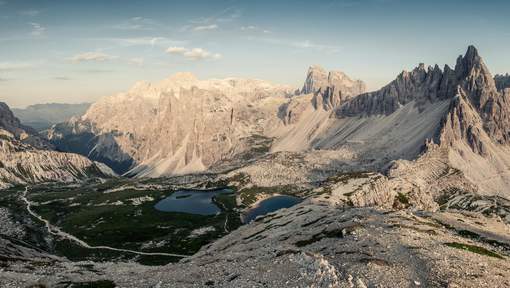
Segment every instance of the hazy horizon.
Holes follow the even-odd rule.
[[[232,77],[255,78],[300,87],[304,81],[307,68],[315,63],[329,70],[338,70],[367,83],[369,90],[374,90],[386,84],[403,70],[410,70],[421,62],[430,65],[453,65],[457,56],[464,53],[468,45],[473,44],[477,47],[493,74],[510,73],[510,60],[505,50],[510,41],[509,21],[505,14],[510,7],[508,1],[437,1],[371,0],[305,1],[259,1],[252,3],[241,1],[193,1],[173,3],[166,1],[89,1],[83,4],[69,1],[1,0],[0,5],[0,99],[14,108],[41,103],[73,103],[94,102],[99,98],[129,89],[138,80],[157,82],[177,72],[185,71],[193,73],[202,79]]]

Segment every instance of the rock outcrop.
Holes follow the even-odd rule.
[[[496,85],[496,89],[497,87],[498,91],[503,91],[508,88],[510,88],[510,76],[508,73],[504,75],[497,74],[494,78]]]
[[[378,91],[362,94],[341,106],[337,111],[337,117],[343,117],[381,115],[388,115],[394,112],[401,107],[411,102],[415,101],[418,105],[422,105],[426,102],[434,102],[444,100],[452,97],[454,92],[455,74],[447,64],[443,71],[437,65],[426,68],[424,64],[421,64],[410,72],[404,71],[392,82]]]
[[[339,71],[334,71],[326,72],[322,67],[314,65],[309,68],[303,88],[301,90],[301,94],[313,94],[313,104],[316,109],[320,107],[326,110],[330,110],[340,105],[346,100],[358,95],[366,91],[365,83],[359,80],[353,80],[344,73]]]
[[[503,94],[497,90],[495,81],[479,54],[475,47],[470,46],[464,57],[459,56],[455,70],[458,81],[459,92],[457,95],[464,99],[468,100],[470,104],[480,116],[483,124],[483,128],[490,138],[499,143],[508,143],[510,139],[510,99],[506,99]]]

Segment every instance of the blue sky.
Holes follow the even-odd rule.
[[[138,80],[158,81],[178,71],[189,71],[201,78],[245,77],[266,79],[278,83],[301,86],[308,66],[318,64],[328,69],[342,70],[354,78],[364,80],[370,89],[376,89],[390,81],[402,70],[410,70],[420,62],[428,64],[453,65],[457,56],[465,51],[469,44],[476,45],[493,73],[510,72],[510,58],[507,51],[510,46],[510,1],[436,0],[419,1],[407,0],[243,1],[226,0],[214,1],[120,1],[0,0],[0,100],[14,107],[21,107],[34,103],[57,102],[76,103],[95,100],[100,97],[126,90]]]

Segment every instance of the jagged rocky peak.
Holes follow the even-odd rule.
[[[327,85],[328,75],[325,69],[324,70],[321,66],[315,65],[313,65],[309,67],[304,85],[301,91],[301,94],[309,94],[317,92],[319,90]]]
[[[406,82],[402,84],[409,84],[409,82],[416,83],[414,84],[419,84],[424,82],[428,79],[436,79],[440,76],[442,76],[443,72],[440,67],[436,64],[434,67],[425,65],[424,63],[420,63],[420,64],[413,69],[414,70],[408,71],[404,70],[397,76],[397,80],[400,79],[401,81],[405,80]]]
[[[325,110],[329,110],[340,105],[344,101],[366,91],[366,87],[365,83],[359,80],[353,80],[344,73],[340,71],[334,71],[326,72],[326,70],[317,65],[313,65],[308,70],[306,79],[302,89],[301,90],[301,94],[314,94],[313,101],[315,108],[323,107]]]
[[[488,68],[478,50],[474,45],[470,45],[465,53],[458,56],[455,69],[460,77],[465,76],[470,73],[472,69],[479,69],[484,70],[484,72],[490,73]]]
[[[479,76],[480,75],[486,76],[490,76],[491,74],[488,68],[484,62],[478,51],[473,45],[468,47],[467,51],[464,56],[460,55],[457,59],[455,70],[457,76],[459,80],[461,80],[467,77]]]
[[[439,89],[445,93],[443,99],[452,99],[447,114],[443,120],[439,142],[449,146],[461,138],[476,153],[482,155],[488,155],[488,147],[492,141],[501,144],[510,143],[510,103],[508,99],[509,92],[498,91],[495,78],[494,79],[475,46],[469,46],[464,56],[460,55],[457,59],[455,71],[446,66],[442,77],[443,79]],[[432,89],[427,93],[433,93]]]
[[[492,105],[495,99],[499,97],[494,79],[489,70],[478,53],[477,49],[473,46],[470,45],[464,57],[460,56],[458,57],[455,71],[457,77],[458,83],[466,93],[468,98],[475,107],[481,110],[486,110],[487,105]]]
[[[426,68],[425,64],[421,64],[411,71],[403,71],[394,80],[384,87],[377,91],[362,94],[348,101],[336,110],[336,114],[339,118],[343,117],[358,116],[362,115],[366,116],[382,114],[383,115],[388,115],[394,112],[400,107],[414,101],[423,104],[427,102],[435,102],[439,100],[443,100],[454,96],[453,89],[455,81],[455,75],[447,65],[443,72],[437,65]]]
[[[455,71],[457,76],[457,84],[459,89],[464,97],[476,111],[480,118],[482,124],[479,128],[484,130],[491,139],[501,144],[510,143],[510,102],[507,98],[508,92],[498,91],[495,80],[474,46],[470,46],[464,57],[459,57],[457,63]]]
[[[462,88],[472,104],[480,110],[485,110],[486,105],[492,103],[498,96],[494,80],[475,47],[469,46],[464,56],[458,56],[456,65],[453,71],[447,64],[442,71],[438,65],[426,68],[425,64],[420,64],[410,72],[404,71],[393,81],[381,89],[377,91],[360,95],[339,108],[336,114],[340,117],[362,115],[390,114],[394,112],[400,107],[414,101],[421,105],[427,102],[433,102],[451,99],[458,94],[458,87]]]
[[[469,45],[467,51],[464,56],[460,55],[458,56],[455,68],[456,73],[459,79],[466,76],[474,69],[480,69],[485,71],[483,72],[489,72],[483,61],[476,48],[472,45]]]

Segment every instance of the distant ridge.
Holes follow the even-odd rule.
[[[86,111],[90,107],[91,103],[70,104],[60,103],[49,103],[45,104],[36,104],[28,106],[23,109],[16,108],[12,109],[13,113],[18,117],[23,124],[34,128],[39,131],[47,129],[53,125],[59,123],[69,120],[73,117],[82,116]]]
[[[80,155],[68,153],[63,153],[54,151],[52,145],[45,140],[40,138],[35,131],[28,127],[23,126],[5,103],[0,102],[0,189],[15,185],[24,185],[45,182],[74,182],[86,179],[90,177],[110,177],[114,175],[111,169],[100,163],[95,163]]]

